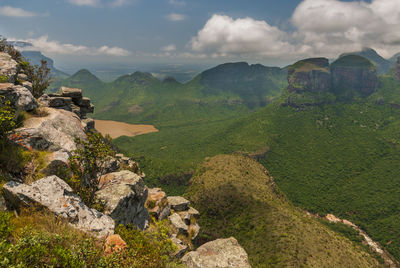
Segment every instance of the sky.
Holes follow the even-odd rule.
[[[400,15],[399,0],[346,1],[342,0],[152,0],[0,0],[0,34],[11,40],[23,40],[33,44],[32,50],[38,50],[59,62],[82,62],[107,64],[136,62],[147,63],[219,63],[235,61],[243,61],[282,66],[307,57],[323,57],[334,58],[342,53],[359,50],[365,47],[371,47],[387,58],[400,51]]]

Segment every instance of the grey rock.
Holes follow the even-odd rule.
[[[84,97],[79,101],[78,106],[83,107],[90,107],[91,105],[91,100],[89,98],[85,97]]]
[[[178,232],[178,234],[187,234],[188,232],[188,227],[177,213],[175,213],[168,217],[168,218],[172,225]]]
[[[22,206],[28,207],[36,205],[39,205],[48,209],[56,215],[67,219],[71,225],[83,231],[91,233],[99,237],[105,237],[113,233],[114,227],[114,221],[108,216],[86,206],[78,196],[74,194],[70,186],[56,176],[50,176],[39,180],[29,185],[12,181],[5,184],[3,189],[3,193],[7,203],[7,207],[16,209]]]
[[[69,97],[56,96],[52,96],[44,94],[44,95],[39,98],[39,102],[40,102],[42,106],[50,107],[54,108],[58,108],[63,109],[68,111],[72,111],[71,107],[72,103],[72,99]]]
[[[110,156],[103,160],[99,161],[97,161],[97,166],[99,167],[100,171],[100,172],[99,176],[118,171],[120,167],[120,165],[117,159],[113,157]]]
[[[76,149],[75,137],[85,141],[87,138],[80,120],[76,115],[68,111],[51,108],[43,108],[43,112],[47,113],[47,115],[43,117],[31,117],[24,121],[24,126],[15,130],[14,133],[20,138],[15,142],[27,148],[32,148],[38,150],[46,150],[54,152],[63,149],[70,152]]]
[[[19,95],[18,100],[18,108],[24,111],[30,111],[36,109],[38,106],[38,104],[36,100],[30,91],[26,88],[22,86],[14,86],[13,88],[17,93]]]
[[[80,120],[82,121],[82,125],[84,126],[85,132],[89,132],[95,130],[95,122],[94,120],[90,118],[88,118]]]
[[[118,154],[117,154],[114,156],[118,159],[122,159],[120,158],[124,157],[124,155],[120,153]]]
[[[178,216],[179,215],[186,225],[190,225],[191,215],[186,211],[182,211],[184,212],[177,212]]]
[[[37,108],[38,104],[36,100],[28,89],[22,86],[18,86],[10,83],[0,83],[0,95],[1,95],[5,97],[9,100],[11,101],[13,107],[17,108],[24,111],[30,111]]]
[[[26,74],[22,73],[18,73],[17,78],[20,80],[24,81],[28,81],[28,76]]]
[[[219,239],[206,243],[200,247],[195,251],[190,252],[181,259],[183,264],[190,268],[249,268],[251,267],[248,260],[248,256],[244,249],[241,247],[235,238],[232,237],[227,239]]]
[[[171,237],[171,241],[174,243],[177,248],[177,249],[173,254],[174,257],[179,259],[187,252],[188,248],[188,246],[186,245],[180,240],[175,236],[177,235],[173,235],[173,237]]]
[[[198,211],[192,207],[191,206],[187,212],[192,216],[190,217],[193,217],[197,219],[201,216],[200,215],[199,211]]]
[[[148,190],[141,177],[136,174],[126,170],[107,174],[99,178],[99,188],[100,190],[95,193],[98,200],[99,200],[105,203],[105,213],[114,219],[117,224],[124,224],[122,225],[132,224],[140,229],[144,229],[148,227],[149,215],[145,205],[148,193]]]
[[[196,239],[200,231],[200,226],[196,223],[189,226],[189,231],[191,239],[194,240]]]
[[[19,66],[17,62],[14,60],[12,58],[9,54],[1,52],[0,53],[0,75],[3,76],[7,77],[9,83],[14,83],[16,82],[17,74],[19,70]]]
[[[65,97],[70,97],[75,101],[79,102],[82,98],[82,90],[77,88],[61,87],[60,90],[60,94]]]
[[[32,83],[28,81],[23,81],[22,84],[22,86],[26,88],[30,91],[32,92],[33,88]]]
[[[169,204],[170,204],[172,209],[176,211],[183,211],[188,210],[190,203],[190,201],[189,201],[183,197],[179,196],[170,196],[168,197],[167,197]]]
[[[69,160],[70,154],[68,151],[64,150],[60,150],[55,152],[50,153],[48,157],[46,158],[47,164],[45,168],[44,168],[42,172],[48,176],[55,175],[59,176],[59,177],[72,175],[70,170],[69,167]]]
[[[166,219],[170,214],[171,213],[170,206],[165,206],[167,207],[162,208],[160,212],[159,213],[158,218],[160,221]]]

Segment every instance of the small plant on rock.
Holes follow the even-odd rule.
[[[32,93],[34,97],[38,98],[43,95],[45,91],[50,84],[51,80],[51,76],[50,74],[51,70],[48,68],[47,63],[45,60],[41,60],[41,64],[33,66],[26,62],[22,62],[23,69],[26,71],[28,78],[32,83]]]
[[[15,117],[15,110],[11,107],[11,103],[8,99],[7,101],[4,96],[0,96],[0,142],[3,148],[6,141],[6,137],[9,132],[10,131],[16,126]]]

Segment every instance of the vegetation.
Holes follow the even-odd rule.
[[[12,46],[13,45],[8,44],[7,40],[0,35],[0,52],[3,52],[8,54],[17,62],[21,62],[23,58],[20,52]]]
[[[124,240],[128,246],[126,250],[109,254],[104,254],[103,242],[73,228],[64,221],[45,211],[23,211],[17,218],[12,213],[0,212],[0,267],[7,267],[155,267],[177,267],[178,265],[170,255],[174,250],[172,243],[167,237],[168,230],[164,223],[152,224],[151,230],[143,232],[131,227],[118,227],[116,231]]]
[[[26,61],[21,63],[21,64],[26,72],[29,80],[32,81],[32,93],[35,98],[38,98],[43,95],[45,91],[48,87],[49,86],[51,81],[50,70],[47,65],[47,63],[45,60],[41,60],[41,64],[33,66],[31,65],[27,62]]]
[[[252,267],[375,267],[379,264],[364,249],[331,230],[314,218],[306,215],[304,211],[297,209],[289,203],[276,186],[266,170],[258,162],[242,156],[221,155],[211,158],[199,167],[193,179],[188,193],[194,206],[198,209],[202,215],[199,220],[202,230],[202,239],[211,239],[234,236],[248,253]]]
[[[11,106],[11,102],[4,97],[5,96],[0,96],[0,142],[1,146],[4,146],[6,139],[7,134],[16,126],[15,116],[16,116],[15,110]]]
[[[67,183],[69,184],[88,206],[92,206],[94,202],[95,193],[98,189],[98,178],[99,174],[104,174],[106,158],[116,153],[107,142],[100,133],[91,132],[87,136],[87,141],[78,139],[76,140],[77,148],[73,153],[69,160],[73,176],[67,179]]]

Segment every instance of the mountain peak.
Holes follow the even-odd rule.
[[[89,71],[90,70],[85,69],[81,69],[70,77],[70,79],[76,80],[80,80],[94,82],[100,82],[100,79]]]

